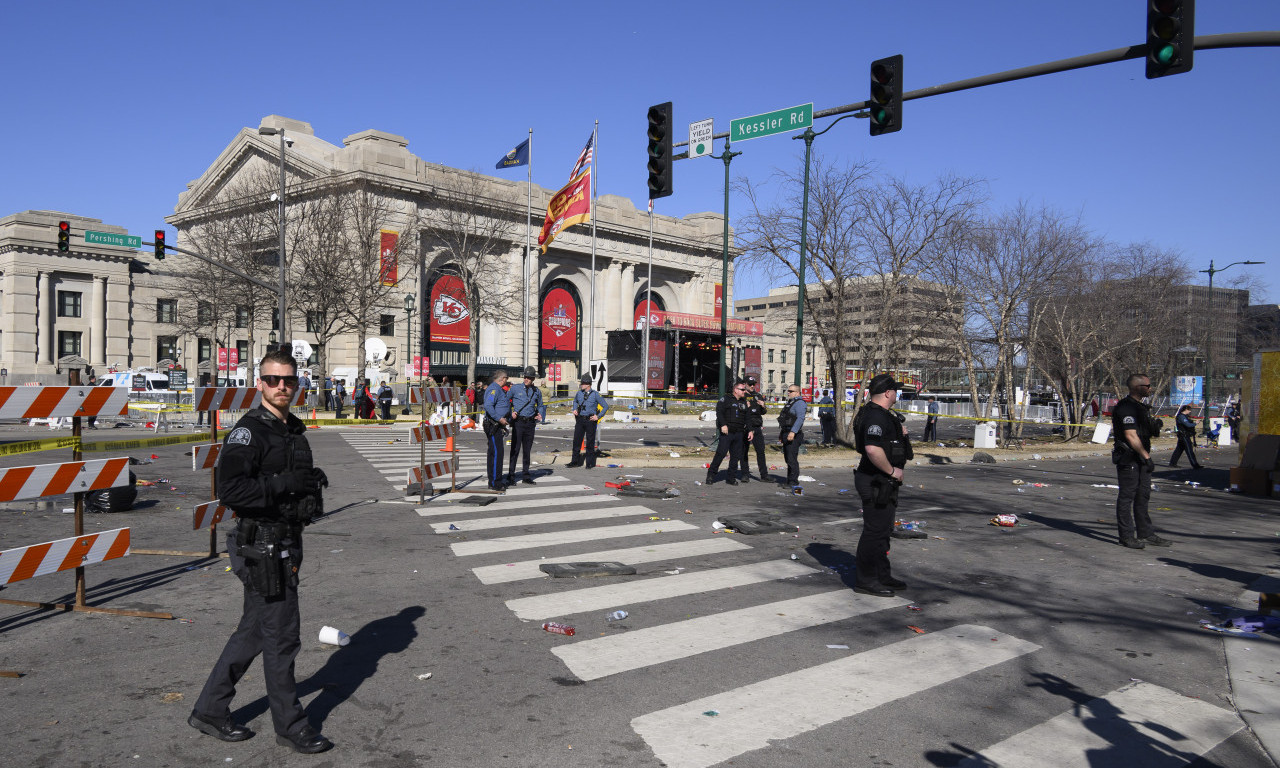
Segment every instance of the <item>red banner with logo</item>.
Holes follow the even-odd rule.
[[[744,351],[744,371],[747,376],[754,376],[759,382],[761,374],[761,349],[757,348],[746,348]]]
[[[650,339],[649,346],[648,371],[646,389],[651,390],[659,390],[664,388],[666,380],[666,341],[659,339]]]
[[[715,284],[714,305],[714,317],[719,319],[723,310],[724,296],[724,288],[723,284]]]
[[[415,355],[410,362],[405,363],[405,376],[408,378],[424,378],[429,376],[430,366],[428,357]]]
[[[660,310],[657,303],[646,300],[642,300],[636,307],[634,315],[634,329],[642,331],[645,325],[648,321],[650,328],[661,328]]]
[[[649,313],[655,328],[663,328],[666,320],[670,320],[674,328],[711,333],[719,333],[722,320],[718,317],[654,310]],[[729,318],[727,322],[727,329],[730,334],[745,336],[763,336],[763,323],[758,321],[752,321],[735,318]]]
[[[589,220],[591,213],[591,170],[589,168],[554,194],[549,203],[544,223],[538,239],[542,254],[546,252],[552,241],[565,229],[575,224]]]
[[[395,286],[398,282],[398,276],[396,252],[398,241],[398,232],[382,230],[380,244],[380,277],[382,286]]]
[[[239,365],[239,357],[237,348],[223,348],[219,347],[217,354],[217,364],[219,369],[224,369],[233,368]]]
[[[578,331],[580,317],[576,301],[568,290],[556,287],[549,290],[543,301],[541,313],[541,349],[562,352],[576,352],[578,348]]]
[[[461,279],[452,275],[445,275],[437,279],[433,285],[431,293],[431,310],[430,333],[433,342],[469,344],[471,320],[466,298],[465,286]]]

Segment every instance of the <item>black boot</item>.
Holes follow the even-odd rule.
[[[714,483],[714,473],[709,471],[708,472],[705,479],[705,485],[710,485]]]

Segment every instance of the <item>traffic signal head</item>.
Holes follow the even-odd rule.
[[[870,120],[869,130],[871,136],[899,131],[902,126],[902,81],[903,59],[901,54],[873,61],[870,71]]]
[[[165,234],[164,230],[154,230],[154,253],[157,260],[163,260],[165,257]]]
[[[672,176],[672,101],[649,107],[648,114],[648,187],[650,200],[668,196],[673,193]]]
[[[68,221],[59,221],[58,226],[57,247],[59,252],[68,252],[70,244],[70,225]]]
[[[1194,0],[1147,0],[1146,79],[1187,72],[1192,69],[1194,48]]]

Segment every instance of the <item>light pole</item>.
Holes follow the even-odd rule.
[[[725,167],[722,270],[720,348],[719,357],[719,396],[724,397],[728,390],[726,384],[726,356],[728,340],[727,333],[727,322],[730,288],[728,281],[730,176],[730,164],[733,158],[742,154],[741,152],[731,152],[730,143],[727,139],[720,155],[709,155],[714,159],[721,159]]]
[[[1213,284],[1214,275],[1237,265],[1261,265],[1266,263],[1261,261],[1241,261],[1232,263],[1222,268],[1215,268],[1211,258],[1209,268],[1199,272],[1208,274],[1209,280],[1208,314],[1209,328],[1209,337],[1205,346],[1207,369],[1204,387],[1205,407],[1205,431],[1208,432],[1209,416],[1209,411],[1212,400],[1213,365],[1212,352],[1214,344],[1214,322],[1213,303],[1214,299]]]
[[[680,382],[680,348],[679,329],[675,328],[675,341],[674,364],[673,382],[678,395],[682,392]],[[664,328],[667,333],[669,339],[674,325],[670,319],[664,319]]]
[[[816,340],[810,338],[808,344],[810,355],[810,382],[811,396],[814,402],[817,402],[816,372]]]
[[[283,128],[274,128],[262,126],[258,129],[259,135],[280,135],[280,162],[279,191],[276,196],[278,207],[278,257],[279,265],[278,312],[278,324],[283,338],[288,338],[286,323],[285,260],[285,196],[286,176],[285,172],[287,139]]]
[[[414,294],[406,294],[404,301],[404,307],[407,315],[406,330],[406,361],[408,365],[413,365],[412,344],[412,319],[414,311],[415,299]],[[402,415],[409,415],[411,411],[409,405],[410,369],[407,365],[406,370],[405,396],[403,403]]]

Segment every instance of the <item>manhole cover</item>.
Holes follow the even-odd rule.
[[[799,530],[797,526],[776,519],[739,517],[721,517],[716,521],[744,535],[751,535],[780,532],[795,532]]]
[[[539,569],[553,578],[613,576],[620,575],[634,575],[636,571],[635,567],[618,562],[573,562],[571,563],[550,563],[540,564]]]

